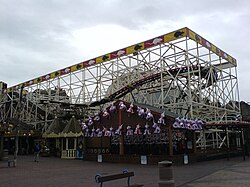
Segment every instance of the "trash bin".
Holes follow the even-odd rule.
[[[159,171],[159,187],[175,187],[174,179],[173,178],[173,173],[172,162],[170,161],[162,161],[158,163]]]

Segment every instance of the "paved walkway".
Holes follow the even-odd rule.
[[[145,187],[158,187],[159,174],[158,171],[158,166],[154,165],[115,164],[109,163],[101,163],[78,160],[64,160],[52,157],[41,157],[39,163],[33,162],[33,157],[29,156],[19,156],[18,159],[17,167],[13,168],[8,168],[6,162],[0,161],[0,186],[9,187],[59,187],[95,187],[100,186],[94,181],[94,176],[98,173],[115,173],[120,172],[125,169],[135,172],[135,177],[131,178],[132,183],[144,184]],[[173,166],[175,185],[181,187],[211,187],[209,186],[218,187],[222,186],[231,187],[245,187],[250,186],[250,159],[248,158],[244,162],[241,156],[236,158],[232,158],[228,161],[225,159],[195,163],[181,166]],[[114,182],[105,183],[103,187],[114,187],[125,186],[126,182],[125,178]]]

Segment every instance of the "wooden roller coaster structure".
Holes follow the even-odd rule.
[[[237,63],[234,58],[210,42],[186,27],[131,46],[97,57],[27,81],[7,88],[0,89],[0,123],[17,118],[23,122],[33,125],[37,129],[43,128],[46,129],[57,115],[61,112],[66,112],[71,109],[83,113],[101,110],[106,103],[120,99],[130,102],[147,104],[173,112],[180,116],[184,116],[190,118],[198,118],[209,124],[221,124],[230,122],[238,122],[237,118],[240,114],[238,85],[237,74]]]

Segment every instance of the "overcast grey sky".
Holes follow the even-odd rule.
[[[204,1],[200,0],[126,0],[0,0],[0,81],[4,81],[10,86],[14,85],[45,74],[113,51],[178,29],[184,27],[188,27],[208,40],[238,60],[238,76],[240,92],[240,99],[245,101],[250,102],[250,85],[249,81],[250,75],[250,0],[208,0]]]

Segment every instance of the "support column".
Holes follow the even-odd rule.
[[[63,145],[64,147],[63,143],[64,145],[63,138],[61,138],[61,152],[63,149]]]
[[[168,129],[169,144],[169,155],[172,156],[173,156],[173,136],[172,133],[173,135],[172,130],[171,124]]]
[[[19,138],[18,133],[15,138],[15,145],[14,158],[13,166],[16,167],[17,165],[17,157],[19,146],[18,147],[19,142]]]
[[[244,134],[244,130],[245,129],[241,128],[241,132],[242,144],[243,158],[243,160],[246,160],[245,155],[246,157],[246,151],[245,147],[246,149],[245,142]]]
[[[68,138],[66,138],[66,149],[64,150],[68,150]]]
[[[228,128],[226,128],[225,131],[226,135],[226,139],[227,151],[227,159],[228,161],[230,156],[229,147],[229,139],[228,132]]]
[[[0,139],[0,161],[3,155],[3,148],[4,136],[1,136]]]
[[[119,137],[119,155],[124,155],[124,137],[125,136],[121,135]]]
[[[75,136],[74,141],[74,148],[76,151],[77,145],[77,138]]]
[[[196,133],[197,132],[193,131],[193,153],[195,154],[197,152],[196,141]]]
[[[29,136],[26,136],[26,151],[25,152],[28,156],[29,152],[29,148],[30,150],[29,145]]]
[[[121,135],[119,135],[119,155],[124,155],[124,139],[123,128],[121,131]],[[117,111],[119,112],[118,115],[118,122],[119,128],[122,124],[122,121],[121,110]]]

